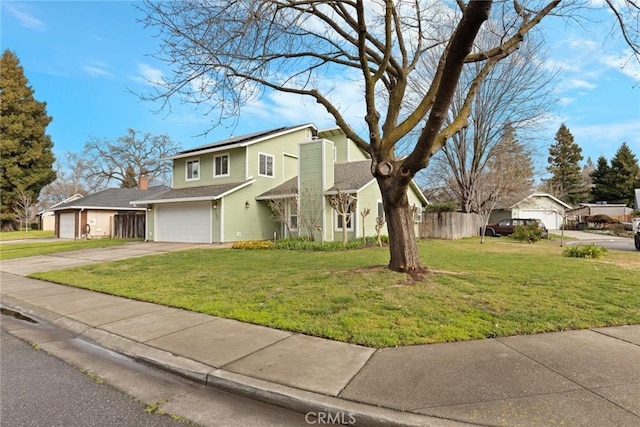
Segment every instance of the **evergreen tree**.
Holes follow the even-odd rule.
[[[612,199],[611,188],[612,190],[612,178],[611,169],[606,158],[602,154],[597,160],[595,169],[591,174],[592,182],[593,184],[591,202],[603,202]]]
[[[5,49],[0,60],[0,162],[1,190],[0,199],[0,223],[3,230],[15,228],[16,218],[15,210],[20,194],[24,194],[36,201],[43,187],[55,180],[56,174],[53,168],[54,156],[52,151],[53,145],[50,136],[46,134],[46,128],[52,119],[46,112],[46,103],[37,101],[16,55]]]
[[[581,147],[574,142],[573,136],[563,123],[555,135],[556,144],[550,145],[548,161],[550,165],[547,169],[552,175],[548,182],[548,186],[553,189],[556,195],[570,205],[575,205],[586,197],[585,188],[582,181],[581,170],[579,163],[583,158]]]
[[[127,166],[127,167],[125,171],[124,178],[121,184],[121,188],[136,188],[138,184],[137,181],[136,173],[132,165]]]
[[[625,142],[617,151],[611,161],[611,196],[608,202],[619,203],[624,203],[631,207],[634,207],[634,188],[640,187],[640,169],[637,158]]]

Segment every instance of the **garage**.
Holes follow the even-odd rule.
[[[59,238],[75,239],[75,212],[68,212],[66,213],[59,213]]]
[[[524,209],[519,211],[519,218],[527,218],[538,219],[543,222],[547,229],[552,230],[556,230],[562,228],[562,216],[557,212],[550,210],[532,210]]]
[[[195,202],[191,203],[176,203],[156,205],[155,212],[155,241],[164,242],[211,243],[211,202]]]

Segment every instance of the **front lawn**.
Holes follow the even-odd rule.
[[[28,239],[54,238],[54,231],[50,230],[32,230],[28,231],[18,231],[4,232],[0,232],[0,241],[6,241]]]
[[[12,243],[6,242],[0,244],[0,260],[52,254],[55,253],[98,248],[120,245],[133,240],[120,239],[98,239],[94,240],[55,240],[44,242],[24,242]]]
[[[125,260],[33,275],[38,278],[156,303],[296,332],[375,347],[431,343],[554,331],[640,323],[640,257],[633,253],[613,252],[599,260],[562,257],[562,249],[555,242],[543,241],[534,245],[503,239],[488,239],[483,245],[476,239],[419,242],[423,262],[433,271],[423,281],[411,282],[406,275],[388,271],[383,265],[388,262],[388,248],[379,248],[334,252],[306,252],[279,250],[222,250],[200,249]]]

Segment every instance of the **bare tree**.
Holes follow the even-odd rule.
[[[21,226],[21,229],[24,224],[24,230],[29,231],[31,223],[34,222],[37,212],[37,203],[34,201],[29,193],[21,189],[18,193],[15,205],[14,205],[13,209]]]
[[[367,242],[366,241],[365,219],[371,212],[370,208],[364,208],[360,213],[360,215],[362,219],[362,233],[363,241]]]
[[[171,171],[171,162],[162,159],[180,150],[179,144],[175,143],[166,135],[154,135],[147,133],[143,134],[132,129],[128,129],[126,135],[120,137],[115,141],[111,141],[92,137],[85,145],[82,155],[85,164],[84,177],[95,182],[97,186],[107,186],[115,182],[120,186],[125,185],[132,186],[132,170],[137,183],[140,176],[147,176],[150,181],[167,182],[167,176]]]
[[[304,187],[299,191],[298,202],[298,216],[299,228],[303,230],[305,234],[312,242],[318,232],[323,240],[324,236],[322,227],[324,211],[323,196],[321,190],[316,187]]]
[[[86,168],[84,160],[75,153],[66,153],[63,160],[56,161],[56,180],[43,188],[40,194],[40,207],[45,209],[57,203],[61,202],[74,195],[79,194],[84,196],[90,193],[102,190],[103,188],[97,186],[92,182],[85,179],[84,178]]]
[[[384,218],[380,217],[376,217],[376,223],[375,227],[378,245],[381,247],[384,245],[382,245],[381,234],[383,227],[384,229],[385,222]]]
[[[295,185],[293,185],[288,188],[283,189],[284,196],[268,200],[268,205],[272,211],[274,219],[285,226],[288,236],[292,237],[291,228],[291,216],[294,211],[297,216],[297,203],[298,199],[297,194],[297,189]],[[295,227],[298,227],[296,223]]]
[[[474,203],[472,210],[480,215],[482,220],[481,237],[481,242],[484,242],[486,227],[491,214],[499,204],[505,206],[511,206],[530,192],[532,188],[534,168],[530,152],[522,145],[513,139],[504,139],[493,148],[496,152],[492,156],[476,187]]]
[[[499,142],[505,132],[515,133],[519,131],[535,129],[541,118],[548,112],[552,102],[549,95],[549,87],[554,74],[543,68],[543,59],[540,55],[541,43],[525,42],[519,51],[497,65],[480,85],[477,96],[471,106],[469,125],[454,135],[432,159],[431,171],[436,185],[446,185],[455,196],[462,212],[473,212],[472,207],[477,204],[476,188],[480,182],[487,164],[498,151],[493,149]],[[463,72],[451,109],[451,121],[455,118],[464,106],[465,89],[472,81],[478,70],[479,64]],[[526,144],[533,153],[533,141],[527,141]]]
[[[348,236],[347,231],[349,227],[348,225],[352,220],[352,215],[355,209],[356,199],[354,196],[348,193],[338,190],[337,194],[329,196],[329,202],[332,208],[336,211],[340,218],[341,224],[337,224],[342,231],[342,240],[343,246],[346,246],[348,241]]]
[[[472,105],[482,82],[499,62],[518,50],[523,40],[545,17],[575,11],[576,2],[555,0],[520,3],[485,1],[434,2],[417,0],[343,1],[311,0],[234,0],[222,2],[160,2],[144,0],[144,24],[158,29],[162,44],[157,57],[171,64],[173,74],[155,87],[159,91],[146,97],[168,103],[175,94],[183,101],[207,105],[223,119],[237,116],[245,103],[271,90],[309,97],[324,107],[350,139],[372,156],[371,171],[380,188],[389,232],[390,268],[397,271],[418,272],[423,270],[418,253],[413,220],[407,194],[411,180],[452,137],[468,125]],[[356,82],[364,100],[363,116],[367,131],[361,133],[361,124],[350,124],[330,85],[323,84],[337,73]],[[406,98],[417,67],[427,52],[436,52],[432,81],[420,85],[419,101],[414,108],[406,108]],[[635,3],[606,1],[622,24],[631,15],[630,24],[623,33],[636,54],[640,53],[635,35],[638,11]],[[479,66],[454,119],[447,119],[464,66]],[[406,156],[396,157],[396,145],[415,128],[421,129]],[[493,34],[492,45],[475,43],[478,34]]]

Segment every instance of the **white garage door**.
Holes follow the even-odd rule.
[[[520,218],[527,218],[540,219],[545,225],[547,229],[554,230],[560,229],[562,226],[562,216],[558,213],[554,211],[546,210],[522,210],[518,213]]]
[[[72,239],[75,238],[75,213],[71,212],[72,213],[61,213],[60,215],[59,228],[60,226],[59,235],[60,238],[68,238]]]
[[[211,235],[211,202],[197,202],[193,203],[180,203],[161,205],[156,205],[156,211],[155,224],[156,234],[155,241],[172,242],[210,243]]]

